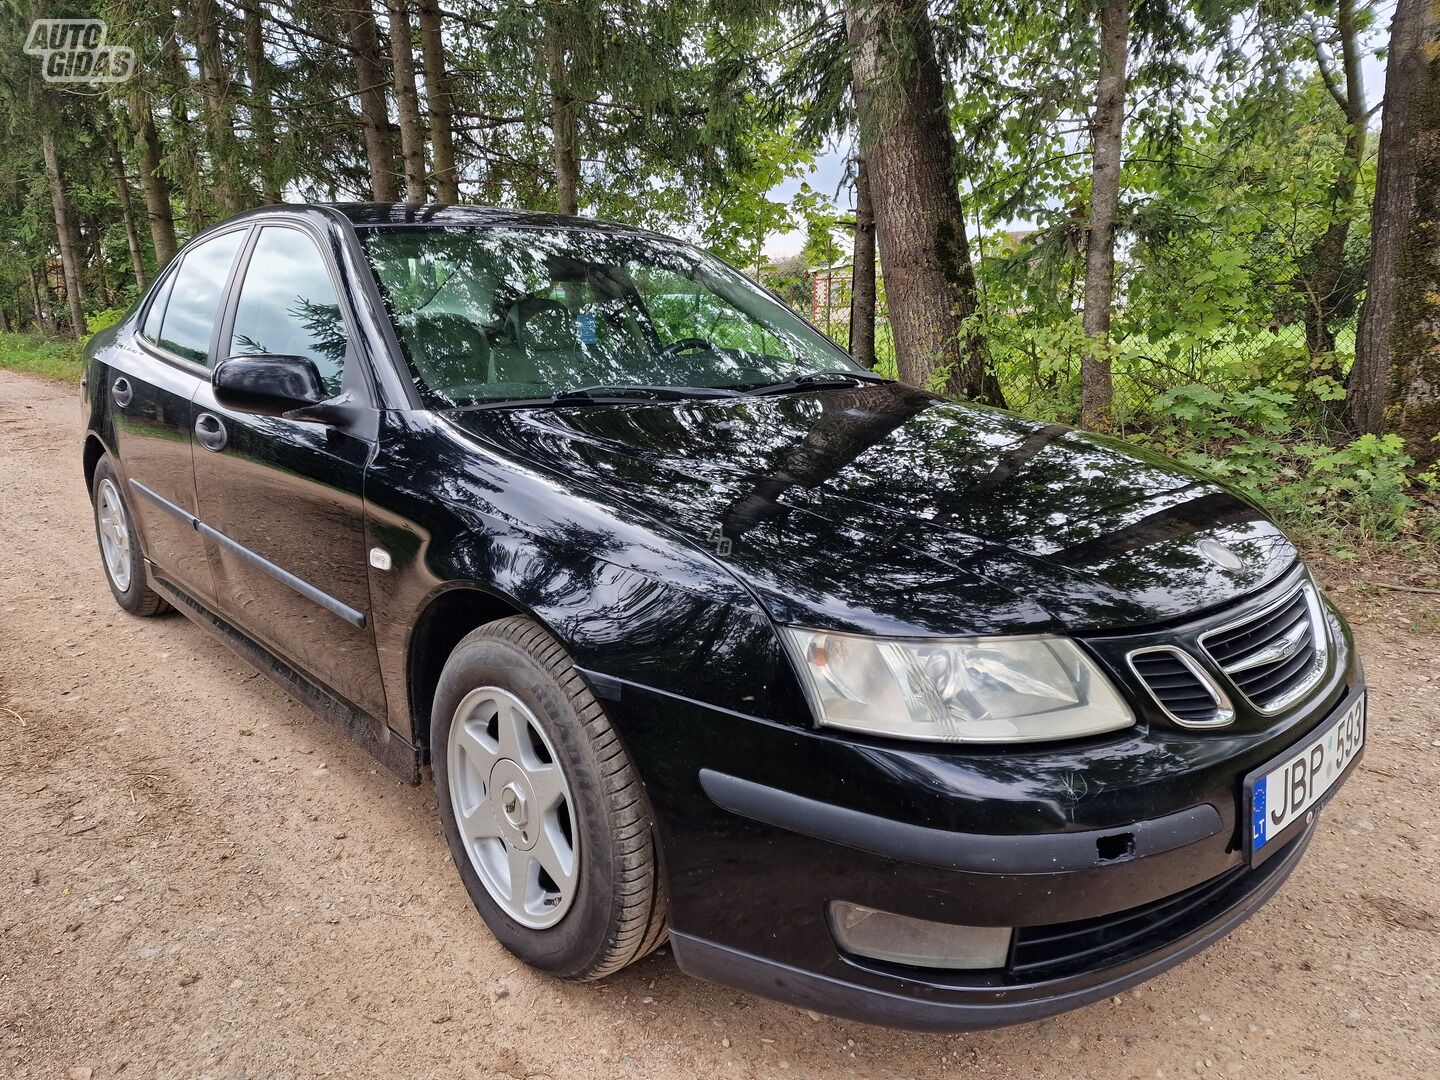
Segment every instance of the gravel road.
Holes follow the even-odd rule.
[[[1433,597],[1339,588],[1340,603],[1354,616],[1373,691],[1368,756],[1329,812],[1304,864],[1268,907],[1223,943],[1143,987],[1052,1021],[999,1031],[945,1036],[900,1033],[821,1017],[689,980],[664,952],[598,985],[563,985],[525,971],[491,939],[460,887],[438,829],[431,790],[402,786],[372,759],[180,616],[136,621],[116,609],[103,581],[80,474],[78,406],[74,390],[0,371],[0,868],[0,1076],[48,1078],[529,1077],[896,1077],[1148,1078],[1202,1075],[1271,1078],[1440,1076],[1440,625]]]

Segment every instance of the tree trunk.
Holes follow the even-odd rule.
[[[1425,79],[1426,61],[1420,50],[1423,14],[1429,0],[1399,0],[1392,23],[1388,52],[1376,187],[1373,205],[1367,289],[1357,332],[1355,362],[1350,375],[1345,415],[1351,429],[1365,434],[1383,431],[1383,413],[1390,381],[1390,349],[1397,297],[1396,268],[1414,206],[1415,162],[1411,137],[1416,94]]]
[[[1086,238],[1083,325],[1088,347],[1081,361],[1081,426],[1102,432],[1110,428],[1113,387],[1109,349],[1109,335],[1114,286],[1114,252],[1119,196],[1126,94],[1130,0],[1106,0],[1100,14],[1100,57],[1094,111],[1091,120],[1092,148],[1092,184],[1090,218]]]
[[[552,13],[547,31],[547,53],[549,70],[550,108],[550,124],[552,135],[552,156],[555,174],[557,210],[561,215],[574,216],[578,214],[578,195],[579,173],[575,105],[569,70],[566,61],[563,31],[557,16]]]
[[[67,214],[67,222],[71,249],[74,254],[75,268],[75,290],[82,308],[88,303],[88,293],[84,275],[84,270],[88,262],[78,217],[74,212]]]
[[[136,221],[133,202],[122,152],[112,130],[108,126],[106,131],[111,157],[113,174],[135,280],[140,291],[145,291],[147,280],[138,227]]]
[[[1331,86],[1347,123],[1343,154],[1331,189],[1330,200],[1331,221],[1313,250],[1310,280],[1301,284],[1305,300],[1304,321],[1307,348],[1313,375],[1339,378],[1334,337],[1329,325],[1337,299],[1336,292],[1341,278],[1344,250],[1366,145],[1366,113],[1360,64],[1361,50],[1353,0],[1339,0],[1337,22],[1340,35],[1343,87]]]
[[[825,320],[823,328],[824,332],[827,336],[833,336],[832,330],[833,316],[833,292],[835,281],[833,267],[827,267],[825,271],[825,279],[826,283],[825,292]]]
[[[426,103],[438,201],[447,205],[460,202],[458,173],[455,160],[450,77],[446,69],[446,56],[442,32],[442,17],[438,0],[419,0],[417,7],[425,75]]]
[[[390,23],[390,39],[394,79],[394,87],[400,131],[406,201],[411,204],[422,204],[426,198],[424,129],[421,117],[416,86],[412,32],[407,0],[386,0]]]
[[[858,156],[855,185],[855,230],[852,261],[852,281],[850,322],[850,352],[853,358],[869,369],[875,366],[876,272],[875,247],[875,220],[866,158]]]
[[[49,315],[47,305],[42,299],[39,281],[33,265],[26,265],[30,289],[30,295],[36,326],[43,332],[52,330],[53,328]]]
[[[132,131],[137,143],[139,172],[145,199],[147,216],[158,271],[172,259],[177,249],[177,242],[171,205],[169,183],[160,171],[162,160],[161,146],[149,104],[139,92],[129,96],[128,105]]]
[[[201,125],[192,125],[188,105],[192,90],[190,75],[180,48],[178,33],[168,33],[161,38],[161,56],[163,68],[170,85],[169,108],[173,137],[171,151],[170,174],[181,178],[180,183],[186,231],[192,236],[206,226],[205,179],[196,150],[194,129]],[[146,114],[153,128],[153,111],[147,102]]]
[[[1410,143],[1415,181],[1412,209],[1397,263],[1396,283],[1397,297],[1391,341],[1391,366],[1385,418],[1389,429],[1405,437],[1407,452],[1422,469],[1440,462],[1440,442],[1435,441],[1440,431],[1440,8],[1431,0],[1420,0],[1421,14],[1418,51],[1425,63],[1418,75],[1410,119]]]
[[[351,6],[347,10],[347,35],[354,54],[358,100],[363,123],[363,136],[370,173],[372,199],[378,202],[391,203],[400,201],[399,182],[394,168],[395,154],[393,135],[389,120],[384,88],[387,82],[380,57],[378,30],[368,1],[349,0]]]
[[[100,221],[92,221],[92,235],[93,245],[92,249],[95,257],[96,276],[102,307],[107,309],[113,307],[113,296],[110,286],[108,269],[103,244],[103,230]]]
[[[76,338],[84,338],[87,328],[81,298],[77,257],[72,240],[66,196],[53,139],[48,130],[42,130],[42,151],[51,193],[54,218],[71,321],[71,331]]]
[[[1002,404],[982,336],[964,324],[976,312],[976,290],[957,182],[954,143],[925,0],[846,0],[845,15],[851,45],[854,94],[860,119],[861,147],[867,161],[889,312],[901,380],[916,385],[933,385],[942,392]]]
[[[229,102],[228,77],[221,54],[219,10],[215,0],[195,0],[193,24],[206,118],[205,133],[211,160],[212,185],[217,205],[222,214],[228,216],[245,208],[247,200],[239,179],[239,165],[234,133],[234,116]]]
[[[263,11],[260,0],[248,0],[244,8],[244,31],[247,73],[249,82],[248,104],[260,181],[260,194],[263,202],[275,205],[283,200],[277,168],[274,116],[267,77],[263,32]]]

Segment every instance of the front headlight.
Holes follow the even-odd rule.
[[[1135,721],[1129,708],[1102,673],[1070,639],[1051,635],[954,639],[891,639],[782,627],[796,658],[819,721],[826,726],[908,739],[974,743],[1023,742],[1077,737],[1126,728]]]

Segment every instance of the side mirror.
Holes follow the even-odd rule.
[[[220,405],[238,412],[275,416],[314,406],[329,397],[314,361],[302,356],[273,354],[234,356],[222,361],[213,369],[211,381],[216,400]]]

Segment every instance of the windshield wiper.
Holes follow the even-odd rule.
[[[728,397],[740,396],[741,392],[723,387],[681,386],[633,384],[595,385],[561,390],[554,393],[551,400],[556,403],[602,401],[609,399],[640,397],[653,399],[676,400],[691,398]]]
[[[457,407],[457,411],[474,411],[519,408],[541,408],[559,405],[621,403],[632,399],[651,400],[681,400],[699,398],[729,398],[742,396],[740,391],[724,387],[701,387],[629,384],[605,385],[598,385],[564,389],[545,397],[497,399]]]
[[[842,369],[836,369],[808,373],[786,380],[754,387],[744,392],[751,395],[763,395],[805,390],[820,387],[840,387],[889,383],[896,381],[867,371],[854,371]]]

